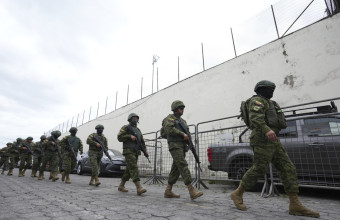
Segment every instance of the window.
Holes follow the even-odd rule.
[[[311,119],[305,119],[304,132],[309,136],[323,136],[336,135],[340,135],[340,118],[315,118]]]
[[[293,121],[287,121],[287,128],[280,131],[279,133],[279,137],[286,138],[288,138],[297,137],[297,133],[296,122],[295,120]]]

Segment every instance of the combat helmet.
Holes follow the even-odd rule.
[[[71,127],[69,130],[69,132],[75,131],[76,132],[79,130],[75,127]]]
[[[97,129],[104,129],[104,126],[100,124],[99,124],[94,128]]]
[[[17,142],[21,142],[22,140],[22,138],[17,138],[16,140]]]
[[[273,82],[266,80],[262,80],[258,82],[255,86],[254,91],[256,92],[258,88],[263,87],[270,87],[274,89],[276,88],[275,82],[274,84]]]
[[[33,140],[33,137],[30,136],[25,139],[27,140]]]
[[[133,113],[131,113],[130,115],[129,113],[128,120],[129,121],[130,121],[132,117],[137,117],[139,120],[139,116],[137,114]]]
[[[46,138],[45,134],[44,136],[43,134],[40,138],[41,140],[45,140]]]
[[[60,136],[61,136],[61,132],[58,130],[54,131],[50,134],[57,138]]]
[[[171,105],[171,111],[174,111],[178,108],[182,106],[185,107],[184,103],[183,102],[179,100],[175,100]]]
[[[9,142],[6,144],[7,146],[12,145],[12,144],[13,143]]]

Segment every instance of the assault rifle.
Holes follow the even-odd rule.
[[[42,142],[40,140],[38,147],[39,145],[39,148],[41,152],[41,156],[45,155],[44,154],[42,146]]]
[[[53,134],[51,137],[52,141],[56,144],[54,145],[56,146],[52,147],[53,151],[57,151],[59,159],[62,159],[59,149],[59,148],[58,144],[56,140],[53,136]]]
[[[113,163],[112,160],[112,159],[105,147],[101,140],[96,136],[93,137],[93,138],[95,142],[99,143],[101,147],[101,153],[104,152],[106,156],[110,159],[111,163]]]
[[[21,143],[24,145],[24,148],[25,146],[28,151],[30,155],[31,153],[33,156],[33,153],[29,146],[24,142]]]
[[[194,156],[196,162],[201,172],[203,172],[200,166],[200,163],[199,158],[197,154],[196,150],[191,138],[191,134],[188,131],[186,127],[186,125],[184,125],[184,123],[180,120],[179,119],[179,124],[183,131],[188,137],[189,138],[188,141],[187,146],[185,150],[187,153],[189,149],[191,150]]]
[[[70,152],[73,159],[73,160],[77,162],[77,159],[73,148],[69,142],[69,140],[67,137],[66,142],[67,146],[67,150]]]
[[[146,150],[143,146],[141,142],[138,137],[138,136],[133,130],[129,124],[127,127],[127,128],[132,134],[136,139],[137,144],[139,149],[143,152],[144,155],[148,160],[150,164],[152,162],[149,160],[149,156],[146,151]]]

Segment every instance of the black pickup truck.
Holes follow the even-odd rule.
[[[295,165],[300,184],[313,184],[331,186],[340,186],[340,113],[337,113],[336,107],[333,102],[333,106],[323,106],[316,112],[297,115],[289,115],[287,122],[287,128],[280,131],[279,138],[290,158]],[[209,145],[207,151],[209,164],[208,168],[213,171],[224,171],[228,173],[228,178],[232,180],[240,180],[247,170],[251,167],[253,159],[253,150],[250,146],[249,141],[249,131],[245,126],[235,142],[223,143],[218,143]],[[278,176],[275,170],[273,175]],[[327,109],[330,111],[321,111]]]

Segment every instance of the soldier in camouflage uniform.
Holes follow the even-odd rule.
[[[172,165],[168,180],[168,184],[164,194],[164,198],[179,198],[180,196],[172,192],[172,187],[177,181],[181,174],[185,184],[188,188],[190,196],[192,200],[197,198],[203,195],[203,193],[196,190],[191,184],[192,180],[187,161],[185,159],[185,149],[189,138],[182,129],[178,122],[184,123],[188,132],[189,129],[185,120],[181,118],[184,112],[185,104],[181,101],[177,100],[172,103],[171,108],[174,114],[170,114],[165,118],[163,119],[162,126],[166,135],[170,153],[173,159]]]
[[[125,187],[125,183],[131,178],[134,183],[135,183],[137,191],[137,195],[141,195],[147,191],[141,186],[140,181],[138,170],[138,156],[141,155],[141,151],[137,143],[137,138],[142,144],[146,152],[146,157],[150,156],[148,155],[143,136],[140,130],[137,126],[139,120],[139,116],[135,113],[131,113],[128,117],[129,124],[122,127],[119,132],[117,136],[118,141],[123,143],[123,155],[125,156],[127,167],[122,177],[121,182],[118,188],[119,191],[124,192],[129,192]],[[136,133],[137,137],[133,135]]]
[[[287,127],[285,117],[278,104],[274,101],[270,100],[276,87],[274,83],[266,80],[264,80],[257,83],[254,90],[257,95],[255,95],[246,101],[248,110],[248,115],[249,127],[252,131],[250,137],[250,144],[254,151],[254,160],[252,166],[244,175],[237,189],[231,193],[231,198],[238,209],[246,211],[246,207],[243,203],[243,192],[252,188],[256,183],[259,178],[264,176],[268,169],[270,163],[272,163],[279,172],[285,191],[288,195],[290,200],[289,210],[289,214],[294,215],[300,215],[314,217],[320,217],[319,213],[311,210],[303,206],[298,199],[297,195],[299,191],[296,171],[295,167],[289,158],[285,150],[277,137],[280,130]]]
[[[34,145],[32,137],[27,137],[26,140],[25,140],[21,142],[19,150],[20,154],[20,161],[19,172],[18,176],[21,177],[25,176],[25,171],[31,166],[32,162],[32,152],[29,151],[30,148],[31,150],[33,145]]]
[[[62,153],[63,162],[64,162],[65,169],[62,173],[62,181],[65,181],[65,183],[70,184],[71,182],[70,180],[69,175],[74,168],[75,168],[77,164],[77,160],[75,160],[77,158],[78,150],[80,151],[80,154],[83,154],[83,145],[81,140],[76,136],[77,130],[77,128],[73,127],[71,127],[69,131],[72,135],[66,136],[60,141],[60,145]],[[72,153],[70,149],[70,147],[72,147],[74,152],[75,158],[75,159],[73,158]],[[65,180],[65,176],[66,178],[66,180]]]
[[[21,138],[17,138],[15,143],[14,141],[12,145],[8,150],[10,163],[10,167],[8,172],[7,175],[11,175],[13,174],[13,170],[16,164],[18,163],[19,159],[19,147],[22,140]]]
[[[89,185],[98,186],[102,183],[99,182],[98,175],[98,170],[100,167],[101,160],[103,156],[103,152],[100,144],[94,139],[95,137],[99,139],[102,143],[104,148],[108,149],[108,145],[107,138],[103,135],[104,126],[99,124],[95,128],[97,132],[95,133],[90,134],[87,139],[87,143],[89,146],[89,151],[88,153],[92,167],[92,172],[91,179],[89,183]]]
[[[33,163],[31,177],[37,177],[36,172],[40,169],[41,161],[42,163],[43,153],[43,149],[42,144],[46,137],[47,136],[43,135],[40,137],[40,141],[36,142],[32,148],[33,153]]]
[[[42,161],[42,166],[41,164],[38,180],[42,180],[43,178],[47,162],[49,162],[50,167],[50,171],[52,179],[53,183],[54,182],[59,179],[57,175],[58,168],[58,164],[60,159],[58,154],[58,150],[60,154],[60,152],[59,145],[58,147],[59,142],[58,137],[60,137],[61,133],[61,132],[57,130],[58,131],[54,131],[51,133],[51,137],[48,137],[43,143],[43,149],[44,155]]]
[[[0,169],[3,164],[3,166],[1,174],[5,174],[4,173],[8,165],[9,160],[8,147],[9,149],[12,145],[12,143],[8,143],[7,142],[6,147],[2,148],[0,151],[1,160],[0,161]]]

